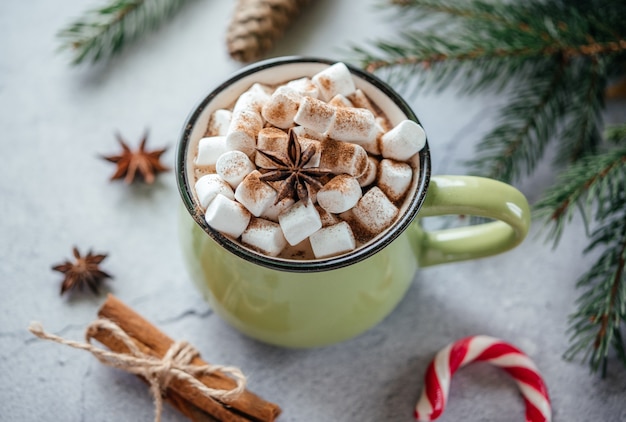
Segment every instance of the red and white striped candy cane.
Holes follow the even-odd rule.
[[[425,377],[425,387],[415,409],[415,418],[420,421],[432,421],[439,417],[444,410],[447,400],[452,375],[462,366],[475,361],[485,361],[503,369],[512,376],[520,388],[526,407],[526,422],[551,422],[551,406],[546,386],[534,363],[522,352],[515,347],[501,340],[491,337],[479,335],[465,338],[451,344],[439,351],[428,367]]]

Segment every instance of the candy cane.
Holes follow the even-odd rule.
[[[551,406],[546,386],[534,363],[522,352],[515,347],[496,338],[485,336],[472,336],[460,340],[447,346],[438,353],[428,367],[425,377],[425,387],[415,409],[415,418],[420,421],[432,421],[439,417],[443,411],[446,404],[452,375],[462,366],[475,361],[485,361],[502,368],[513,377],[520,389],[526,406],[526,422],[551,422]]]

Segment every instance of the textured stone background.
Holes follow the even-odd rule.
[[[69,256],[72,246],[111,254],[102,266],[116,277],[109,290],[175,338],[185,338],[200,349],[208,361],[240,366],[249,377],[251,390],[284,407],[283,421],[410,421],[426,366],[437,350],[460,337],[479,333],[500,337],[518,345],[534,359],[544,375],[552,397],[555,421],[626,421],[626,371],[614,364],[606,381],[590,373],[585,363],[564,361],[561,356],[567,346],[566,322],[578,293],[573,286],[576,278],[588,267],[593,257],[580,254],[586,242],[581,221],[575,220],[556,251],[544,242],[536,225],[523,245],[514,251],[493,258],[426,269],[417,274],[413,286],[395,312],[371,331],[347,342],[318,350],[286,350],[261,344],[240,335],[216,317],[194,289],[183,268],[175,231],[178,194],[172,173],[161,176],[154,187],[130,186],[106,181],[114,169],[96,156],[118,151],[112,134],[118,129],[133,145],[148,127],[152,147],[171,146],[164,159],[173,166],[174,144],[188,111],[202,95],[241,66],[228,58],[224,46],[225,31],[232,9],[231,1],[193,1],[158,31],[126,49],[121,56],[104,65],[71,68],[63,54],[56,54],[55,32],[98,1],[65,1],[61,7],[56,2],[34,0],[26,2],[4,1],[0,5],[0,209],[0,421],[70,421],[152,420],[152,401],[143,383],[131,376],[102,366],[88,354],[35,339],[25,330],[31,320],[42,321],[46,329],[72,339],[83,339],[83,329],[93,318],[104,297],[85,296],[58,297],[60,275],[49,268]],[[501,97],[490,95],[469,99],[450,90],[410,101],[428,131],[436,174],[460,174],[479,136],[490,128]],[[341,48],[394,30],[388,14],[374,8],[375,0],[364,2],[322,0],[313,5],[272,53],[276,55],[300,54],[345,59]],[[440,420],[522,421],[524,412],[515,384],[498,369],[481,364],[468,367],[454,377],[448,410]],[[519,186],[533,202],[553,175],[545,169]],[[610,118],[625,120],[626,104],[612,105]],[[163,420],[185,420],[168,407]]]

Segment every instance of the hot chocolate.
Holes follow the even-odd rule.
[[[398,217],[404,201],[410,191],[417,183],[419,160],[413,159],[425,145],[425,134],[420,125],[411,120],[403,120],[393,125],[379,108],[356,84],[348,68],[342,63],[337,63],[312,76],[290,80],[278,85],[253,84],[230,106],[212,112],[205,135],[194,148],[193,169],[196,199],[209,226],[243,245],[268,256],[289,259],[320,259],[348,253],[367,243],[390,227]]]

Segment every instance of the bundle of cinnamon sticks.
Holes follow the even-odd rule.
[[[204,395],[187,382],[181,379],[175,378],[170,381],[164,394],[164,399],[192,420],[200,422],[209,421],[239,422],[250,421],[273,421],[277,418],[281,411],[280,407],[274,403],[268,402],[247,390],[235,399],[225,403]],[[174,341],[114,296],[109,294],[105,302],[99,311],[98,316],[112,321],[130,336],[132,340],[143,353],[161,360],[174,342]],[[94,328],[90,335],[114,352],[121,353],[129,353],[128,347],[120,339],[105,328]],[[209,388],[227,390],[233,389],[236,383],[233,379],[219,372],[199,376],[198,380]],[[207,365],[199,356],[190,361],[192,365]]]

